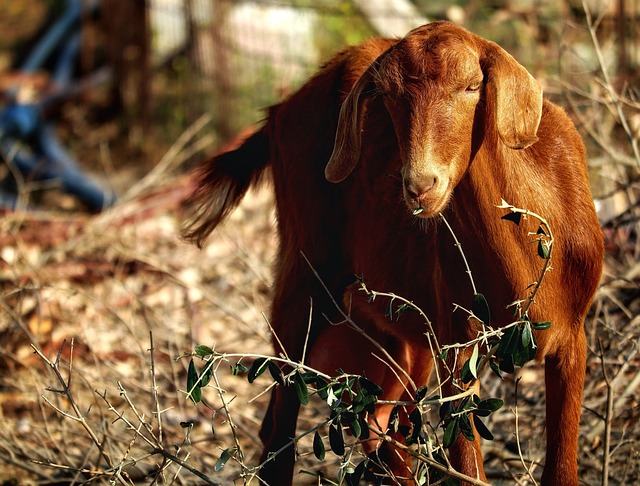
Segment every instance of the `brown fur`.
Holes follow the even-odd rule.
[[[310,340],[310,362],[324,370],[362,372],[385,388],[384,399],[401,399],[405,390],[394,374],[371,355],[369,346],[343,326],[329,326],[323,314],[336,318],[336,310],[302,256],[303,252],[337,300],[349,302],[353,320],[379,339],[419,386],[427,382],[433,363],[424,335],[425,325],[416,314],[405,314],[398,324],[384,317],[384,302],[367,303],[351,283],[355,274],[363,276],[369,288],[394,293],[412,300],[431,317],[440,343],[465,342],[477,332],[462,312],[451,313],[454,303],[470,308],[473,294],[463,263],[450,235],[435,216],[445,214],[465,250],[479,292],[484,293],[492,308],[492,326],[499,327],[513,321],[506,305],[527,295],[526,287],[537,279],[542,262],[529,243],[532,222],[517,226],[500,219],[504,211],[495,207],[502,200],[545,216],[555,234],[553,265],[529,314],[533,321],[552,321],[551,329],[537,334],[539,360],[545,359],[547,398],[547,452],[543,484],[577,485],[577,443],[586,354],[584,319],[598,285],[603,257],[603,243],[587,180],[584,145],[563,110],[544,99],[538,83],[502,48],[449,23],[433,23],[411,31],[403,40],[376,39],[342,51],[292,97],[271,109],[265,126],[238,149],[213,159],[203,167],[202,183],[192,199],[197,211],[185,235],[200,244],[270,165],[275,186],[280,244],[275,273],[272,325],[290,359],[301,360],[311,299],[314,311]],[[276,387],[260,433],[265,445],[263,457],[285,445],[294,436],[298,408],[292,388]],[[484,478],[479,443],[461,439],[451,448],[452,463],[463,473]],[[290,484],[294,458],[292,446],[262,469],[262,477],[271,485]],[[390,410],[381,407],[376,417],[384,428]],[[396,473],[408,476],[404,464],[394,464]],[[417,217],[411,213],[420,206],[424,211]]]

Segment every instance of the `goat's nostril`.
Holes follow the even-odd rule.
[[[437,185],[438,180],[437,176],[433,176],[417,183],[415,182],[405,183],[405,187],[407,194],[411,199],[418,200],[431,190]]]
[[[408,196],[412,199],[417,200],[419,196],[415,189],[413,185],[405,185],[405,189],[407,193]]]

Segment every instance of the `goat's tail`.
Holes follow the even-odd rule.
[[[198,170],[196,178],[197,187],[187,201],[193,215],[186,221],[182,231],[182,236],[184,240],[195,243],[201,248],[209,235],[238,205],[250,187],[258,184],[262,179],[270,160],[270,153],[267,123],[262,128],[251,135],[237,148],[213,157],[202,165]]]

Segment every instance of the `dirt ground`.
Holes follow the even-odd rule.
[[[242,467],[232,459],[216,471],[223,450],[239,445],[245,466],[257,466],[260,450],[258,431],[268,398],[269,379],[262,377],[250,386],[244,377],[233,376],[226,364],[218,366],[215,382],[204,390],[203,402],[195,407],[186,397],[186,371],[193,346],[203,344],[228,355],[229,365],[237,363],[239,354],[271,354],[267,317],[272,265],[276,244],[271,188],[250,194],[202,251],[179,240],[178,231],[184,215],[183,200],[192,188],[190,177],[171,171],[138,184],[140,189],[108,211],[95,216],[59,211],[19,213],[5,212],[0,220],[0,283],[2,290],[0,328],[0,481],[7,484],[107,482],[120,469],[134,482],[203,484],[202,474],[217,484],[242,484]],[[600,483],[606,457],[610,484],[635,484],[640,480],[638,338],[639,274],[634,235],[619,230],[607,234],[609,252],[603,283],[587,323],[590,350],[580,441],[580,473],[584,484]],[[516,451],[519,439],[525,460],[538,478],[544,458],[544,392],[541,366],[533,364],[518,372],[517,404],[513,377],[501,382],[494,375],[484,378],[485,394],[503,398],[507,404],[487,422],[496,440],[484,442],[486,468],[493,484],[530,484]],[[319,471],[335,481],[337,468],[331,452],[322,464],[313,457],[310,437],[299,444],[301,474],[296,476],[296,484],[334,484],[317,478]],[[303,411],[299,431],[307,430],[327,416],[327,405],[314,399]]]

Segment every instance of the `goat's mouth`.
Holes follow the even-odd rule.
[[[442,212],[446,207],[450,199],[450,192],[445,190],[438,194],[432,194],[418,198],[413,198],[406,194],[405,195],[405,201],[413,216],[423,219],[428,219],[436,216]]]

